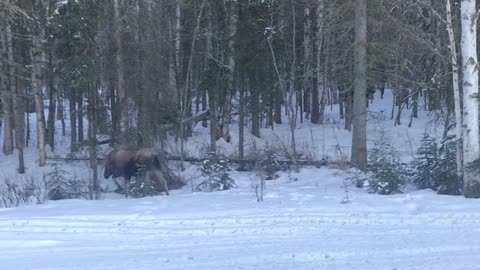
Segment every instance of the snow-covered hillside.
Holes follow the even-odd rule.
[[[344,204],[345,194],[344,181],[349,172],[328,168],[302,168],[299,173],[282,172],[279,179],[267,182],[264,202],[258,204],[253,187],[255,176],[248,172],[230,172],[238,187],[227,191],[207,193],[191,191],[200,173],[197,166],[189,166],[184,174],[189,182],[183,189],[172,191],[172,195],[137,199],[124,199],[121,195],[103,194],[103,199],[98,201],[78,200],[49,201],[41,205],[24,205],[18,208],[0,209],[0,269],[15,270],[35,269],[54,270],[86,269],[91,270],[124,269],[276,269],[478,269],[480,262],[480,223],[479,202],[458,196],[440,196],[431,191],[409,191],[404,194],[385,196],[369,194],[363,189],[348,187],[349,203]],[[431,120],[435,117],[420,110],[420,119],[415,119],[411,128],[407,127],[410,111],[404,110],[402,125],[395,127],[389,117],[392,103],[391,93],[387,91],[385,99],[376,98],[369,108],[368,135],[370,147],[374,144],[380,130],[384,130],[404,160],[411,159],[425,129],[437,134],[442,132],[443,123]],[[323,126],[300,124],[297,132],[299,147],[307,157],[318,158],[326,156],[334,160],[339,158],[337,145],[343,154],[349,154],[351,138],[335,108],[327,110],[327,124]],[[262,129],[262,138],[247,137],[247,144],[260,148],[289,142],[287,125],[278,125],[274,130]],[[195,127],[195,136],[187,141],[188,154],[200,156],[208,143],[208,128]],[[26,151],[27,177],[41,178],[51,167],[39,169],[36,165],[36,148],[32,146]],[[20,180],[15,172],[16,158],[1,155],[2,179]],[[61,165],[73,178],[88,179],[87,163],[68,163]],[[235,155],[237,139],[235,124],[232,124],[232,144],[219,142],[219,149],[229,155]],[[63,156],[68,152],[68,138],[58,140],[56,154]],[[170,150],[174,153],[178,149],[171,139]],[[104,185],[111,184],[111,180],[102,180]]]
[[[74,200],[51,202],[42,205],[0,210],[0,269],[17,270],[33,269],[56,270],[86,269],[91,270],[124,269],[273,269],[277,270],[310,269],[477,269],[480,262],[480,224],[479,201],[450,196],[440,196],[428,191],[418,191],[400,195],[389,196],[371,195],[362,190],[350,188],[351,203],[343,204],[342,173],[326,169],[304,169],[293,175],[299,181],[289,182],[286,173],[276,182],[269,182],[264,203],[257,203],[248,174],[233,173],[240,187],[230,191],[211,193],[176,192],[172,195],[139,199],[90,201]]]
[[[432,134],[442,135],[444,125],[437,112],[428,113],[424,109],[423,99],[419,99],[419,117],[412,120],[412,127],[408,127],[410,120],[412,107],[403,108],[401,116],[401,125],[394,126],[394,122],[391,118],[393,99],[393,93],[392,89],[387,89],[382,100],[379,91],[375,93],[373,103],[369,104],[367,116],[367,144],[370,149],[378,139],[382,130],[405,161],[410,160],[418,147],[423,134],[426,130]],[[296,131],[297,151],[305,157],[317,160],[325,157],[331,160],[341,159],[340,155],[349,157],[351,149],[351,132],[344,129],[344,120],[340,118],[338,104],[325,108],[325,125],[319,125],[311,124],[308,120],[301,123],[299,118]],[[246,155],[257,149],[269,148],[284,151],[287,147],[291,152],[290,143],[290,130],[287,124],[277,125],[272,129],[265,128],[261,129],[261,138],[254,137],[246,128],[245,139],[245,151]],[[187,140],[185,153],[189,156],[196,156],[208,153],[209,137],[209,128],[203,127],[200,122],[194,129],[194,137]],[[217,142],[217,150],[229,156],[238,156],[238,123],[234,120],[232,127],[232,143],[227,143],[222,140]],[[172,153],[179,155],[181,146],[172,138],[169,142],[167,149]],[[282,123],[289,123],[286,115]],[[397,107],[395,107],[395,118],[397,113]]]

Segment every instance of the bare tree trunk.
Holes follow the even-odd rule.
[[[319,0],[319,3],[317,7],[317,17],[316,15],[317,23],[317,30],[315,42],[316,49],[316,73],[314,77],[314,81],[312,89],[312,116],[311,122],[317,124],[322,124],[322,116],[320,112],[320,105],[321,101],[320,100],[319,89],[318,85],[322,77],[321,74],[321,56],[323,40],[324,33],[323,32],[323,28],[324,24],[323,20],[324,12],[325,5],[324,0]]]
[[[292,27],[293,31],[292,42],[292,53],[293,57],[292,64],[290,71],[289,82],[288,103],[289,113],[289,122],[291,137],[291,145],[294,155],[296,155],[296,150],[295,131],[297,124],[296,122],[297,120],[295,109],[296,100],[295,99],[295,82],[296,60],[296,23],[295,8],[295,4],[294,0],[291,1],[292,13],[292,23],[293,23]]]
[[[25,173],[24,153],[25,141],[25,96],[23,90],[24,84],[20,83],[18,78],[12,79],[12,91],[15,95],[14,94],[13,102],[15,134],[15,145],[18,152],[18,157],[19,163],[18,172],[21,174]]]
[[[259,79],[257,74],[254,76],[258,77],[254,79],[255,83],[250,83],[248,84],[250,92],[251,108],[251,126],[252,132],[251,130],[252,135],[257,136],[255,137],[260,137],[260,105],[259,98],[260,95],[256,85]]]
[[[41,33],[41,28],[38,16],[36,13],[35,16],[36,30],[32,37],[32,46],[30,51],[32,64],[31,73],[31,77],[32,87],[34,95],[35,109],[36,113],[37,135],[37,141],[39,153],[39,166],[42,167],[46,165],[45,133],[44,106],[43,102],[42,79],[42,71],[41,73],[42,66]]]
[[[96,137],[97,131],[97,123],[96,119],[97,109],[97,102],[96,87],[92,87],[90,82],[87,84],[88,98],[88,108],[87,112],[88,118],[88,134],[90,145],[90,150],[89,148],[90,156],[90,168],[92,173],[91,176],[91,199],[98,199],[100,192],[100,187],[98,179],[98,172],[97,149],[97,141]]]
[[[462,138],[463,137],[462,130],[463,121],[462,116],[460,85],[459,84],[459,66],[456,49],[456,42],[453,29],[452,16],[451,5],[450,0],[446,0],[446,14],[447,30],[449,38],[451,58],[452,78],[452,83],[454,95],[454,103],[456,124],[455,128],[456,142],[456,154],[457,176],[460,182],[463,178],[463,162],[462,155],[463,151]],[[417,103],[415,101],[414,105]]]
[[[355,58],[355,70],[354,93],[354,113],[352,139],[351,163],[353,167],[355,167],[361,170],[366,170],[367,166],[366,130],[366,88],[367,54],[366,50],[367,44],[367,5],[366,0],[355,0],[355,46],[354,50]]]
[[[306,3],[304,10],[304,70],[304,83],[303,81],[304,89],[304,104],[305,118],[308,119],[310,118],[310,99],[312,86],[311,83],[312,82],[311,77],[311,60],[313,53],[312,54],[311,34],[312,36],[311,27],[311,19],[309,3]]]
[[[81,142],[84,140],[84,124],[83,117],[84,119],[84,114],[83,109],[84,111],[83,104],[83,94],[81,91],[77,91],[78,96],[78,100],[77,115],[76,115],[78,119],[77,121],[78,125],[78,141]]]
[[[66,134],[65,116],[64,101],[64,91],[62,91],[60,95],[59,93],[57,96],[57,107],[56,118],[61,121],[62,131],[62,136],[65,136]]]
[[[477,42],[477,25],[476,4],[476,0],[461,0],[461,20],[462,26],[461,47],[463,70],[463,154],[463,158],[465,166],[479,158],[480,154],[479,121],[478,81]],[[470,198],[480,198],[480,179],[476,174],[470,170],[464,170],[464,181],[463,192],[465,197]]]
[[[212,153],[216,153],[216,143],[217,125],[216,100],[217,99],[216,94],[214,89],[209,89],[208,91],[210,118],[210,152]]]
[[[346,91],[345,96],[345,129],[350,131],[352,130],[353,118],[353,114],[354,100],[353,93],[351,89],[350,89]]]
[[[396,94],[398,86],[395,86],[395,90],[392,92],[394,92],[393,97],[392,105],[391,114],[391,118],[389,119],[393,120],[394,118],[395,107],[397,102],[397,96]]]
[[[328,45],[329,47],[328,40],[328,35],[325,39],[325,57],[324,61],[323,78],[320,69],[318,69],[318,73],[317,75],[319,79],[322,78],[322,88],[320,102],[319,123],[322,124],[324,123],[325,113],[329,88],[328,85],[328,76],[327,78],[328,72]],[[318,58],[318,63],[320,66],[320,58]]]
[[[57,96],[55,87],[53,82],[53,78],[49,78],[49,106],[48,110],[47,127],[47,143],[50,147],[53,152],[55,148],[55,122],[56,106]],[[53,70],[49,71],[53,73]],[[52,76],[54,75],[49,75]]]
[[[200,29],[200,23],[202,19],[205,7],[207,1],[203,0],[200,9],[199,14],[197,18],[196,24],[192,38],[191,44],[190,57],[188,63],[187,70],[185,78],[185,83],[184,88],[180,96],[181,98],[180,102],[182,107],[181,110],[180,128],[181,146],[181,151],[182,163],[183,165],[184,149],[184,144],[186,129],[184,121],[183,121],[191,110],[190,105],[191,107],[191,95],[188,93],[191,92],[190,83],[193,62],[193,58],[195,50],[195,46],[197,38],[198,33]],[[215,146],[210,145],[211,149]]]
[[[77,121],[76,112],[75,89],[72,87],[69,92],[69,107],[70,125],[70,129],[71,135],[70,133],[71,142],[70,144],[72,152],[76,151],[77,143]]]
[[[48,61],[47,66],[47,82],[49,98],[49,103],[47,121],[47,143],[50,147],[53,152],[55,148],[55,121],[56,105],[57,97],[56,88],[54,82],[54,75],[53,56],[53,52],[49,49],[47,57]]]
[[[216,143],[218,131],[217,112],[217,103],[218,95],[217,91],[220,90],[218,87],[212,85],[207,89],[208,99],[208,103],[210,115],[209,119],[210,123],[210,147],[209,152],[216,155]],[[206,46],[207,50],[206,64],[208,70],[211,63],[215,57],[215,53],[213,50],[213,39],[212,41],[213,34],[212,19],[211,21],[212,14],[210,9],[207,9],[208,26],[207,42]]]
[[[232,95],[235,91],[235,87],[234,80],[235,76],[234,45],[234,39],[237,29],[237,25],[238,19],[236,5],[235,1],[230,3],[230,8],[226,7],[226,9],[230,11],[229,18],[228,50],[227,65],[230,70],[230,73],[228,79],[228,89],[226,90],[225,99],[223,102],[222,119],[222,137],[226,140],[224,141],[230,142],[231,107]]]
[[[116,106],[116,113],[118,117],[119,130],[122,135],[127,131],[128,127],[128,117],[126,89],[125,76],[125,72],[123,54],[123,47],[121,37],[121,17],[120,19],[121,0],[113,0],[113,10],[114,14],[113,31],[114,39],[116,50],[115,55],[116,77],[116,91],[118,99]],[[121,141],[126,142],[127,138],[122,138]]]
[[[180,82],[179,82],[181,66],[180,55],[181,50],[180,49],[181,40],[180,36],[181,28],[181,13],[180,4],[176,1],[173,2],[175,11],[170,20],[170,38],[172,41],[171,45],[172,49],[172,54],[170,58],[170,62],[169,77],[169,86],[174,94],[176,95],[176,100],[180,100],[179,96]]]
[[[26,122],[26,136],[25,141],[26,147],[29,147],[29,145],[31,138],[31,134],[30,119],[30,115],[27,109],[26,112],[26,116],[25,114]],[[29,102],[25,101],[25,108],[27,108],[28,103]],[[25,93],[24,94],[25,96]]]
[[[238,73],[240,73],[239,80],[239,133],[239,157],[240,159],[244,159],[244,138],[245,116],[245,98],[244,96],[246,91],[245,90],[245,75],[243,70]]]
[[[274,92],[274,122],[277,124],[282,124],[282,104],[283,96],[280,90],[279,92],[277,87]]]
[[[6,55],[6,59],[8,59],[8,62],[6,70],[6,76],[0,76],[1,81],[2,85],[0,85],[1,93],[1,97],[3,113],[4,137],[3,152],[5,155],[9,155],[13,153],[13,124],[14,118],[12,105],[13,85],[14,76],[13,67],[13,54],[12,33],[11,26],[8,22],[4,32],[0,34],[1,41]]]
[[[146,73],[145,60],[145,52],[149,50],[146,46],[146,41],[150,38],[146,29],[148,21],[147,19],[151,13],[150,6],[142,1],[138,1],[138,12],[137,17],[138,29],[137,44],[138,42],[139,51],[137,54],[137,62],[139,75],[139,79],[137,81],[138,114],[138,129],[141,133],[141,142],[137,142],[138,145],[152,147],[153,145],[154,137],[152,125],[155,121],[152,121],[152,115],[154,99],[154,95],[146,83],[148,80]]]
[[[420,89],[417,89],[413,95],[412,100],[412,117],[414,118],[418,118],[418,100]]]

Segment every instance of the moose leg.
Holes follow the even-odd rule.
[[[158,170],[154,170],[156,171],[152,171],[150,175],[150,179],[156,181],[158,186],[160,190],[160,192],[164,191],[166,195],[169,195],[169,192],[167,182],[162,172]]]
[[[130,179],[132,178],[128,177],[125,177],[125,182],[124,189],[126,198],[130,197],[129,196],[130,184]]]
[[[164,187],[164,191],[166,195],[169,195],[168,186],[166,181],[165,178],[162,177],[161,181]]]
[[[117,178],[113,178],[114,183],[116,186],[116,188],[114,192],[118,193],[122,193],[124,192],[124,188],[122,186],[118,181]]]

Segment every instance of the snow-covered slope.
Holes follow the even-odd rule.
[[[13,270],[37,269],[52,270],[82,269],[95,270],[122,269],[142,270],[150,269],[365,269],[480,269],[480,223],[479,202],[458,196],[440,196],[430,191],[410,191],[404,194],[388,196],[367,194],[365,190],[348,187],[350,203],[344,204],[345,190],[342,186],[347,172],[331,169],[304,168],[298,173],[281,173],[280,179],[268,182],[263,203],[257,203],[253,186],[255,175],[245,172],[231,172],[239,187],[228,191],[209,193],[192,193],[192,187],[199,182],[199,169],[192,165],[184,172],[189,184],[171,195],[129,200],[110,194],[103,194],[103,199],[98,201],[79,200],[49,201],[42,205],[30,206],[0,210],[0,269]],[[384,130],[404,160],[408,160],[419,145],[422,133],[427,129],[436,134],[442,133],[443,124],[422,110],[410,129],[407,125],[411,111],[404,110],[401,126],[395,127],[390,119],[392,95],[388,90],[384,100],[378,98],[369,106],[368,131],[369,147],[374,144],[380,130]],[[339,158],[338,147],[344,155],[349,155],[351,138],[350,132],[344,130],[335,107],[326,111],[328,124],[321,126],[302,122],[296,132],[298,147],[304,155],[316,159],[326,156],[334,160]],[[277,125],[274,130],[262,129],[262,139],[246,134],[247,149],[288,145],[289,131],[287,125]],[[195,129],[195,136],[186,142],[187,154],[201,157],[208,144],[208,129],[198,125]],[[36,163],[37,154],[33,143],[26,151],[27,174],[23,179],[41,179],[51,168],[37,168]],[[0,155],[0,179],[23,180],[16,172],[16,157]],[[69,163],[60,165],[73,177],[88,179],[87,163]],[[236,155],[238,139],[234,122],[232,126],[232,143],[218,142],[219,149],[228,155]],[[68,152],[68,138],[58,137],[56,155],[65,156]],[[172,138],[170,148],[171,153],[179,151]],[[104,180],[103,185],[112,181]]]
[[[345,192],[342,187],[343,173],[333,170],[312,168],[293,175],[298,181],[290,183],[286,174],[274,182],[268,182],[264,203],[257,203],[249,174],[233,173],[240,187],[230,191],[210,193],[191,193],[178,191],[172,195],[139,199],[90,201],[76,200],[49,202],[43,205],[0,210],[0,269],[17,270],[33,269],[58,270],[84,269],[93,270],[124,269],[272,269],[276,270],[307,269],[478,269],[480,261],[480,224],[479,201],[450,196],[440,196],[428,191],[418,191],[400,195],[388,196],[372,195],[355,188],[350,188],[351,204],[341,204]]]

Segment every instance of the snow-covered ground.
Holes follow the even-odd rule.
[[[457,196],[440,196],[431,191],[408,191],[404,194],[385,196],[369,194],[363,189],[348,187],[350,203],[341,203],[345,198],[344,181],[348,172],[326,168],[304,168],[298,173],[281,173],[280,179],[268,182],[264,202],[258,203],[252,186],[256,176],[246,172],[230,172],[239,187],[232,190],[212,193],[192,192],[192,186],[199,181],[198,167],[191,165],[183,175],[191,182],[181,190],[171,191],[172,195],[137,199],[125,199],[119,195],[103,194],[103,199],[98,201],[78,200],[49,201],[41,205],[24,205],[18,208],[0,209],[0,270],[73,269],[103,270],[114,269],[273,269],[277,270],[292,269],[480,269],[480,202]],[[392,93],[387,91],[384,100],[378,98],[369,106],[368,129],[368,145],[372,146],[383,129],[404,160],[411,160],[425,129],[437,135],[443,131],[442,121],[432,121],[435,116],[420,110],[418,119],[414,119],[412,128],[407,128],[411,110],[404,110],[401,126],[394,127],[391,119]],[[327,125],[312,125],[307,122],[300,123],[296,132],[299,151],[306,156],[317,160],[327,155],[332,161],[350,153],[351,132],[344,130],[336,108],[326,110]],[[32,129],[32,146],[26,149],[27,176],[19,176],[16,172],[17,157],[0,155],[0,189],[5,179],[21,182],[31,178],[40,180],[52,167],[38,168],[36,164],[35,133]],[[272,147],[282,148],[290,142],[288,126],[277,124],[273,130],[261,129],[262,139],[246,134],[247,153],[255,148]],[[206,152],[209,140],[208,129],[197,125],[194,130],[194,136],[186,142],[187,154],[199,157]],[[85,181],[90,176],[85,162],[59,164],[73,178]],[[218,150],[235,157],[238,143],[237,128],[232,123],[232,143],[218,142]],[[68,133],[66,137],[57,136],[56,155],[65,156],[68,152]],[[171,153],[178,153],[178,146],[172,137],[169,149]],[[103,180],[105,186],[111,180]]]
[[[257,203],[249,176],[243,173],[232,173],[240,187],[230,191],[210,193],[193,193],[178,191],[172,195],[139,199],[90,201],[76,200],[49,202],[43,205],[0,210],[0,269],[12,270],[39,269],[51,270],[70,269],[106,270],[111,269],[272,269],[278,270],[303,269],[480,269],[480,224],[479,201],[450,196],[440,196],[428,191],[418,191],[400,195],[384,196],[367,194],[364,190],[350,188],[351,203],[341,204],[345,192],[342,187],[343,173],[335,170],[309,168],[292,175],[300,180],[291,183],[285,173],[279,180],[268,182],[264,203]]]

